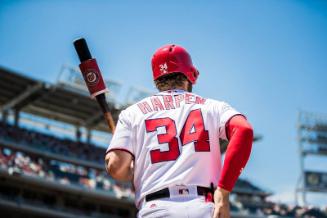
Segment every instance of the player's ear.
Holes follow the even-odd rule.
[[[154,82],[154,86],[160,93],[161,91],[158,86],[157,84],[157,80],[155,80]]]
[[[188,92],[192,92],[192,87],[193,87],[191,82],[187,81],[188,85],[187,83],[187,90]]]

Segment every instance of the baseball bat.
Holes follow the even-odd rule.
[[[112,133],[114,133],[116,127],[105,96],[105,92],[108,91],[103,80],[101,73],[95,58],[92,58],[91,54],[88,47],[85,38],[80,38],[76,40],[73,43],[78,56],[81,63],[79,66],[86,84],[89,91],[92,97],[96,99],[104,115],[104,117],[107,123],[109,128],[111,129]]]

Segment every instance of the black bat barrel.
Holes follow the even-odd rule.
[[[78,55],[79,58],[81,62],[91,59],[92,59],[92,57],[88,47],[85,39],[84,38],[80,38],[74,41],[74,46]]]

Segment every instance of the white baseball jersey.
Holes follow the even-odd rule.
[[[136,193],[136,206],[139,207],[139,204],[146,195],[170,186],[177,185],[194,185],[206,187],[210,187],[211,183],[217,184],[220,175],[221,167],[221,159],[219,138],[226,139],[225,124],[231,117],[239,113],[227,104],[222,102],[204,98],[195,94],[181,90],[174,90],[157,93],[157,94],[146,98],[122,111],[119,118],[115,133],[109,146],[108,151],[116,149],[124,150],[130,153],[134,156],[134,184]]]

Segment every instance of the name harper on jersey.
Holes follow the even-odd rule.
[[[137,104],[138,107],[144,115],[145,114],[155,111],[169,110],[179,108],[183,103],[186,104],[204,104],[206,100],[206,99],[191,93],[184,93],[186,94],[170,95],[159,95],[150,97],[150,99],[145,100],[138,103]]]

